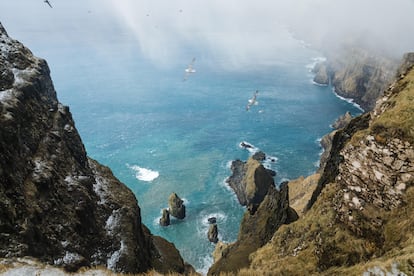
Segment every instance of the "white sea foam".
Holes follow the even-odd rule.
[[[243,141],[239,143],[239,147],[245,149],[251,153],[252,155],[257,152],[259,151],[259,149],[253,145],[246,141]]]
[[[141,167],[137,165],[131,165],[127,164],[127,166],[135,172],[135,175],[137,179],[143,181],[150,182],[154,180],[159,177],[159,173],[158,171],[154,171],[150,169]]]
[[[313,85],[324,87],[327,87],[328,85],[329,84],[324,84],[316,82],[312,79],[311,81]]]
[[[213,265],[213,260],[212,256],[208,256],[210,255],[206,256],[202,259],[203,267],[199,270],[197,270],[197,272],[203,275],[207,275],[208,273],[209,268]]]
[[[273,164],[275,164],[278,160],[278,158],[273,156],[267,156],[266,154],[266,157],[264,161],[262,162],[264,167],[268,169],[271,169]]]
[[[220,212],[212,212],[201,216],[201,225],[202,225],[208,228],[209,226],[208,218],[215,217],[218,224],[223,223],[225,223],[227,220],[227,216],[225,213],[218,211]]]
[[[346,98],[341,96],[336,93],[334,87],[332,90],[335,95],[340,99],[352,104],[353,106],[357,108],[363,112],[365,112],[363,108],[358,104],[354,102],[354,100],[350,98]]]

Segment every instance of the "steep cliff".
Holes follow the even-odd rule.
[[[215,256],[216,256],[215,262],[209,270],[209,275],[218,275],[223,272],[229,272],[234,273],[244,267],[248,267],[250,262],[249,255],[268,242],[279,227],[284,224],[289,223],[297,219],[297,215],[295,211],[289,207],[289,191],[287,183],[282,184],[279,190],[275,187],[271,173],[262,166],[260,162],[251,157],[246,163],[239,160],[232,163],[233,173],[232,178],[228,182],[237,194],[239,199],[245,199],[239,202],[248,206],[242,219],[238,237],[236,242],[228,245],[218,244],[216,248]]]
[[[370,51],[355,47],[351,45],[345,45],[347,46],[333,53],[327,53],[327,61],[317,65],[314,69],[315,76],[314,81],[321,84],[331,84],[334,88],[336,93],[343,97],[353,99],[355,103],[359,104],[365,111],[370,111],[374,108],[376,100],[391,82],[398,66],[398,61],[393,58],[384,56],[380,54],[376,54]]]
[[[69,108],[59,103],[49,73],[48,65],[44,60],[34,57],[30,51],[19,42],[9,37],[0,23],[0,223],[0,258],[31,256],[50,264],[61,266],[72,272],[82,266],[102,265],[115,271],[137,273],[153,268],[161,272],[174,271],[182,273],[186,269],[183,260],[173,245],[158,237],[153,236],[141,222],[140,210],[135,197],[131,191],[114,177],[110,170],[88,157],[71,115]]]
[[[251,262],[249,268],[242,270],[239,274],[265,273],[276,275],[357,275],[384,275],[388,272],[398,275],[414,275],[414,224],[412,217],[414,209],[414,53],[404,56],[404,61],[398,72],[397,80],[386,90],[372,111],[354,119],[344,128],[339,130],[334,134],[331,152],[308,206],[308,210],[296,221],[288,225],[282,225],[274,234],[271,241],[249,256]]]

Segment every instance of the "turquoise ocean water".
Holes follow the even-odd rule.
[[[51,68],[53,81],[60,101],[69,106],[89,156],[110,167],[116,176],[134,192],[141,208],[143,221],[154,234],[162,236],[175,244],[187,262],[191,263],[198,271],[206,272],[212,261],[211,254],[215,247],[207,239],[208,217],[216,216],[220,240],[232,243],[237,237],[240,220],[244,211],[233,193],[225,184],[225,180],[231,173],[229,166],[231,161],[237,159],[246,160],[251,153],[239,147],[240,141],[247,141],[276,160],[265,164],[277,172],[276,183],[311,174],[316,170],[321,150],[319,139],[331,130],[330,125],[337,117],[349,111],[354,115],[360,113],[359,109],[334,95],[331,88],[314,85],[309,68],[321,54],[294,40],[291,53],[270,64],[236,68],[226,68],[223,60],[213,60],[208,51],[189,51],[186,59],[160,68],[136,50],[135,41],[122,34],[108,43],[102,44],[97,48],[88,43],[69,44],[58,41],[44,41],[31,34],[21,40],[33,50],[35,55],[46,58]],[[158,222],[162,209],[167,207],[168,197],[173,191],[185,200],[187,215],[183,221],[173,219],[170,227],[159,227]],[[196,59],[194,66],[197,72],[183,82],[184,70],[194,55]],[[246,111],[246,106],[255,90],[259,91],[257,104]]]

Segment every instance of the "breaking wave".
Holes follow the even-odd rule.
[[[139,180],[147,182],[150,182],[154,180],[159,177],[159,172],[146,168],[141,167],[137,165],[131,165],[127,164],[128,168],[132,169],[135,173],[135,177]]]

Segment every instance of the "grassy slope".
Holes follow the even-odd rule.
[[[279,275],[305,275],[309,274],[330,275],[360,275],[364,272],[382,269],[384,271],[391,271],[393,266],[408,275],[414,275],[414,222],[411,217],[414,212],[414,187],[409,187],[406,191],[403,199],[405,203],[400,207],[390,211],[382,210],[372,210],[372,217],[379,216],[386,218],[382,231],[385,240],[382,249],[368,239],[357,237],[344,226],[336,220],[336,215],[333,209],[333,202],[336,192],[339,188],[336,183],[330,183],[325,188],[312,208],[297,221],[289,225],[282,226],[275,234],[272,241],[250,256],[252,264],[249,270],[244,270],[241,274],[257,273]],[[386,143],[388,139],[399,138],[414,144],[414,70],[411,70],[388,90],[389,98],[384,104],[387,108],[380,116],[374,118],[368,129],[357,132],[351,142],[356,142],[368,134],[373,134],[377,140]]]

